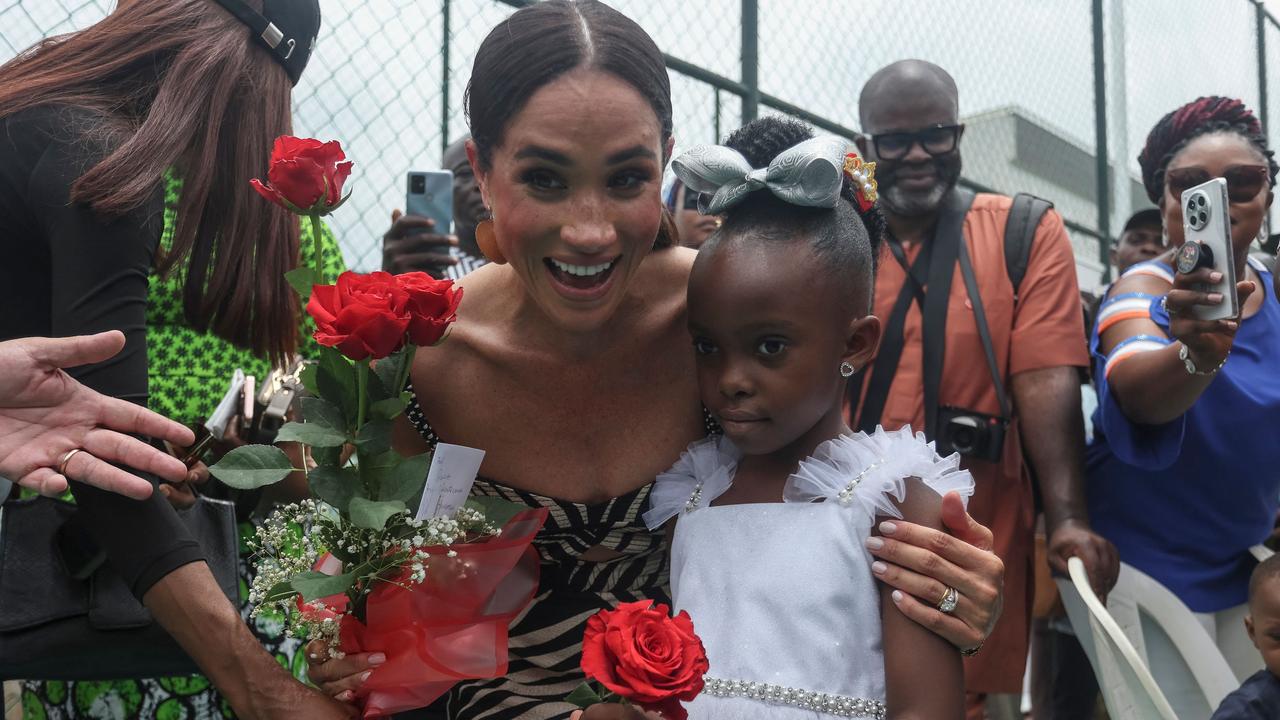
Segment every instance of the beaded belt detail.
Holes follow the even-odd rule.
[[[822,712],[839,717],[861,718],[866,717],[882,720],[885,716],[885,706],[882,702],[847,696],[824,693],[765,683],[720,679],[704,675],[705,693],[719,697],[741,697],[769,703],[785,705]]]

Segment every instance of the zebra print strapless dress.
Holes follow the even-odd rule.
[[[640,516],[648,507],[652,484],[599,504],[583,505],[515,489],[482,477],[475,480],[472,495],[492,496],[549,510],[548,519],[533,543],[542,560],[539,590],[529,608],[510,626],[510,665],[506,677],[461,683],[423,714],[405,714],[405,718],[446,718],[454,720],[566,719],[575,708],[562,700],[584,680],[579,666],[584,625],[589,617],[618,603],[646,599],[669,604],[669,571],[663,531],[649,532]],[[433,450],[438,440],[414,395],[405,413]],[[596,546],[620,553],[620,557],[604,562],[583,562],[581,555]],[[708,432],[719,432],[713,420],[706,415]]]

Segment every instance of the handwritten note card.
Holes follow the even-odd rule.
[[[452,515],[463,506],[479,471],[485,454],[483,450],[439,442],[433,456],[423,494],[416,516],[420,520]]]

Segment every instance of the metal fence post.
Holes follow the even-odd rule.
[[[1256,2],[1255,6],[1257,25],[1257,61],[1259,84],[1259,119],[1265,136],[1268,130],[1268,96],[1266,52],[1266,43],[1265,39],[1266,31],[1267,15],[1264,5],[1260,2]]]
[[[758,51],[758,0],[741,0],[741,41],[742,59],[741,80],[747,91],[742,100],[742,120],[744,125],[757,117],[760,98],[758,75],[759,56]]]
[[[442,0],[442,79],[441,149],[442,158],[451,141],[449,128],[450,124],[450,75],[451,71],[450,54],[451,32],[451,0]]]
[[[1092,0],[1092,18],[1095,113],[1097,202],[1099,243],[1098,256],[1103,268],[1103,284],[1111,281],[1111,269],[1109,259],[1111,200],[1110,196],[1108,136],[1106,104],[1106,73],[1104,43],[1104,11],[1103,0]]]

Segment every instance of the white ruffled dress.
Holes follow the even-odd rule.
[[[723,720],[745,718],[810,719],[834,717],[884,718],[885,687],[878,591],[864,544],[878,516],[901,517],[895,502],[905,498],[907,477],[917,477],[940,495],[954,490],[970,497],[974,486],[970,473],[959,469],[959,456],[940,459],[923,435],[878,430],[873,434],[846,435],[823,443],[786,482],[783,502],[710,507],[711,502],[730,487],[741,455],[726,438],[716,436],[692,444],[672,469],[657,478],[644,520],[653,529],[679,514],[671,552],[672,595],[675,611],[688,610],[711,662],[705,691],[687,706],[691,720]]]

